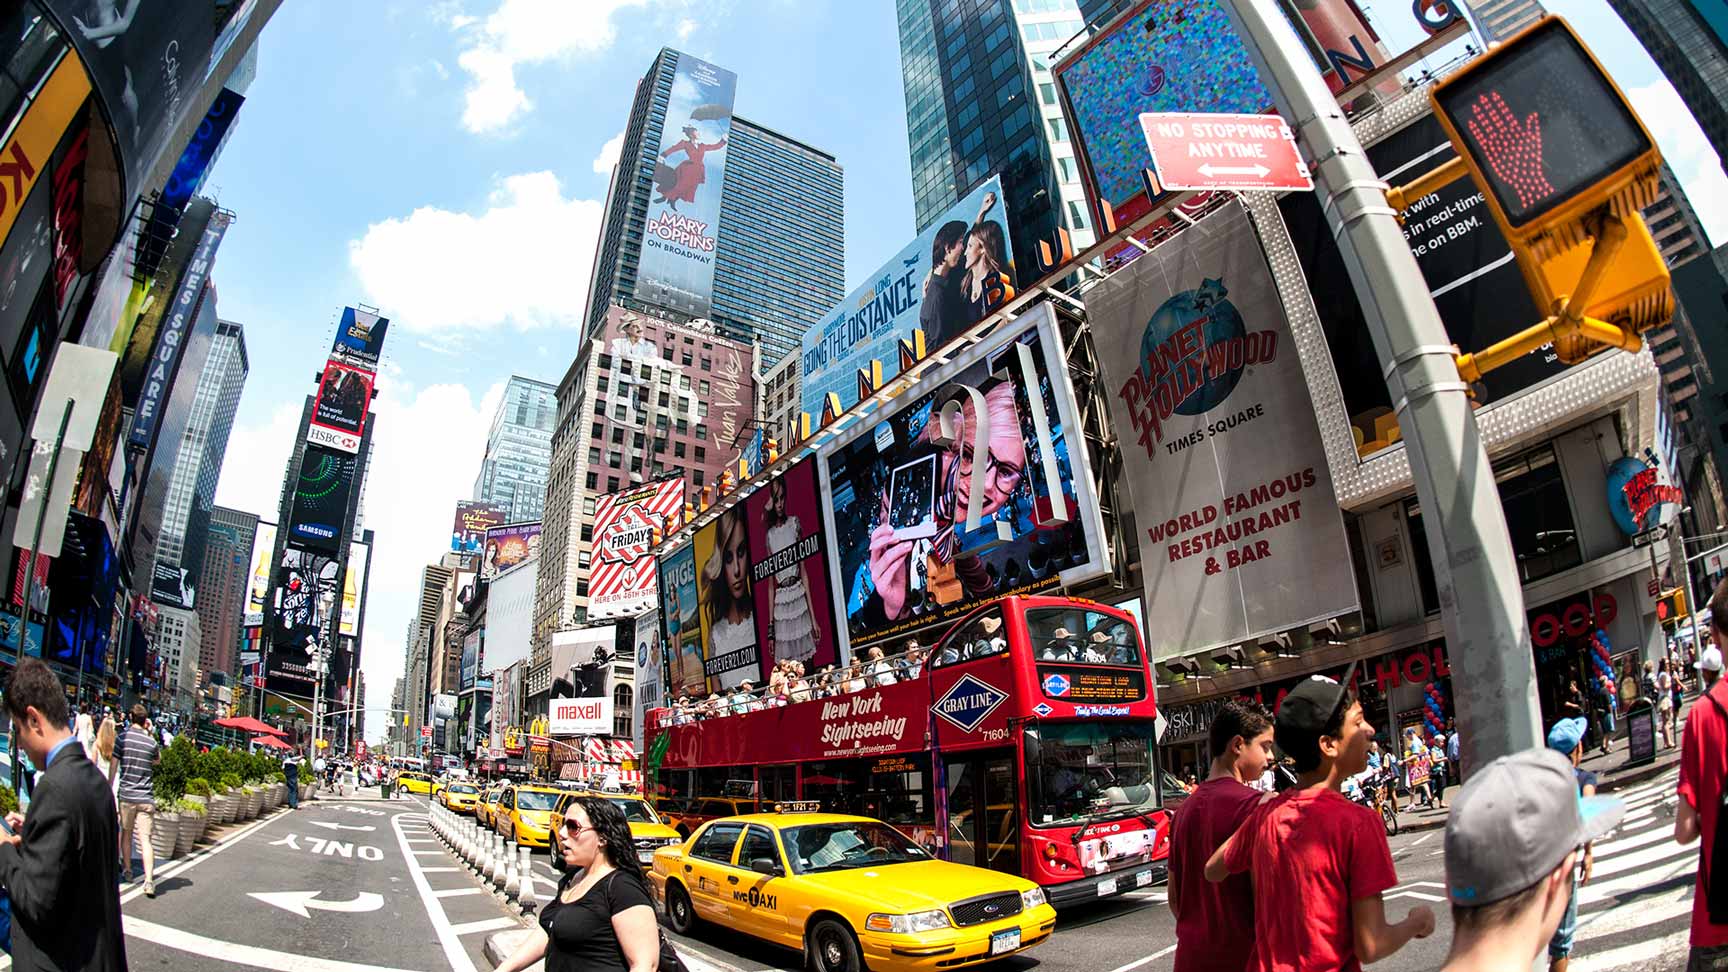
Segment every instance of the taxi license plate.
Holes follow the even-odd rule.
[[[1021,944],[1021,929],[1015,928],[992,933],[990,955],[998,955],[1018,949]]]
[[[638,850],[639,863],[646,865],[652,865],[654,861],[654,850]]]
[[[1149,870],[1144,870],[1136,873],[1135,879],[1136,887],[1142,887],[1149,886],[1152,882],[1152,872]]]
[[[1100,882],[1097,887],[1097,896],[1102,897],[1116,893],[1118,886],[1116,878],[1111,878]]]

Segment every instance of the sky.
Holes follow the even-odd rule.
[[[251,368],[224,465],[216,502],[274,519],[303,398],[314,389],[342,306],[362,301],[392,320],[375,400],[374,453],[364,498],[364,526],[376,534],[361,656],[369,693],[366,739],[381,738],[423,567],[447,548],[454,504],[471,495],[490,419],[512,372],[557,383],[575,353],[603,203],[637,81],[664,44],[737,72],[737,114],[833,153],[845,168],[847,289],[862,281],[915,234],[894,6],[886,0],[459,0],[370,3],[288,0],[260,39],[258,75],[205,191],[237,214],[213,269],[220,317],[244,324]],[[1728,240],[1728,180],[1682,102],[1602,0],[1561,0],[1548,6],[1572,18],[1652,127],[1715,239]],[[1395,50],[1419,40],[1406,0],[1365,3],[1376,27]]]

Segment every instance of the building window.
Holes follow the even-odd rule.
[[[614,735],[625,737],[631,736],[633,731],[633,687],[626,684],[621,684],[614,687]]]
[[[622,444],[623,438],[623,432],[622,428],[615,427],[612,431],[611,442],[614,444]]]
[[[705,462],[705,448],[701,446],[697,446],[694,450],[694,459],[698,462]]]
[[[1059,142],[1066,142],[1069,140],[1065,122],[1062,118],[1048,118],[1046,121],[1050,131],[1052,141]]]
[[[589,542],[592,538],[592,524],[584,523],[580,530],[580,540],[584,542]]]
[[[1088,225],[1083,209],[1078,201],[1070,200],[1068,206],[1072,229],[1083,231],[1087,229]]]
[[[591,431],[592,438],[598,439],[602,437],[604,433],[604,429],[602,423],[593,423]]]
[[[698,381],[698,391],[700,395],[705,396],[709,395],[711,392],[711,388],[710,384],[707,380]]]
[[[1057,95],[1055,87],[1053,83],[1045,82],[1040,82],[1038,86],[1042,103],[1046,105],[1057,105]]]
[[[622,459],[621,453],[615,450],[609,450],[606,455],[606,464],[613,468],[621,467]]]
[[[686,454],[686,444],[682,441],[675,441],[673,444],[674,452],[674,456],[678,458],[683,458]]]
[[[1056,158],[1063,182],[1077,182],[1078,178],[1075,161],[1072,157],[1058,156]]]
[[[589,450],[588,459],[591,464],[598,464],[600,460],[600,449],[597,447],[591,447]]]
[[[712,371],[712,359],[708,356],[702,356],[700,360],[700,369],[703,371]]]
[[[620,483],[619,479],[610,475],[607,479],[607,491],[610,493],[614,493],[618,491]]]
[[[595,471],[591,471],[586,474],[586,487],[591,490],[597,487],[598,475]]]
[[[681,354],[681,364],[687,366],[692,364],[693,358],[691,351],[685,349]]]

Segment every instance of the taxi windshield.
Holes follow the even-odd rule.
[[[474,785],[458,783],[452,784],[449,788],[452,793],[461,794],[478,794],[478,789]]]
[[[551,811],[561,795],[557,793],[530,791],[518,791],[516,795],[516,806],[518,810],[535,811]]]
[[[871,821],[846,821],[837,823],[815,824],[786,828],[781,833],[791,861],[791,869],[796,875],[885,865],[930,859],[929,854],[887,824]]]
[[[615,799],[610,801],[624,813],[627,822],[636,823],[659,823],[658,819],[643,800],[619,800]]]
[[[1029,818],[1034,825],[1066,823],[1134,813],[1154,808],[1158,802],[1154,782],[1152,757],[1155,725],[1147,721],[1123,723],[1090,723],[1034,726],[1025,730],[1026,777],[1028,782]]]

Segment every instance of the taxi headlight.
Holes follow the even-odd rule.
[[[1044,905],[1048,902],[1044,890],[1040,887],[1036,887],[1030,890],[1021,893],[1023,911],[1028,911]]]
[[[951,927],[951,923],[946,912],[938,909],[909,914],[892,914],[876,913],[868,915],[865,926],[870,930],[889,932],[897,934],[911,934],[926,931],[931,931]]]

